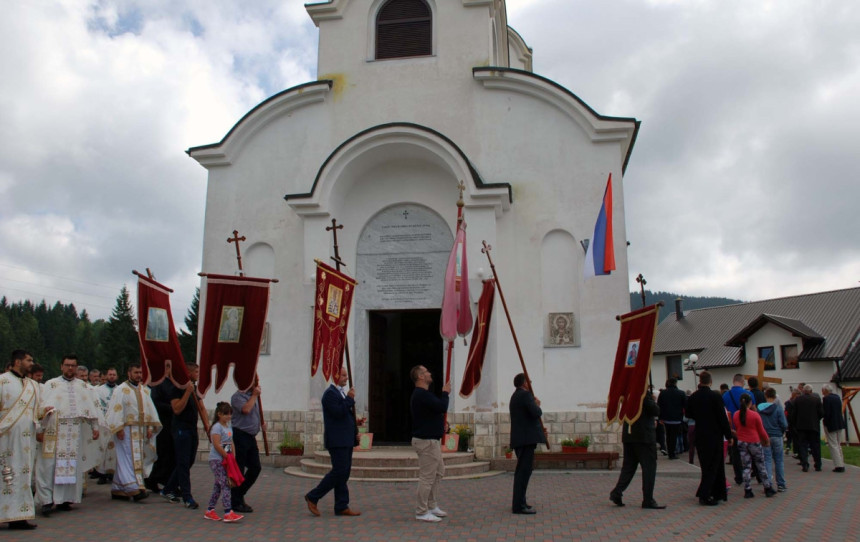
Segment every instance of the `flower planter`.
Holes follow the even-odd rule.
[[[470,437],[468,436],[462,436],[461,434],[458,444],[458,451],[461,452],[467,452],[468,450],[469,441]]]
[[[512,459],[513,457],[513,452],[506,452],[505,454],[505,458],[508,459]]]
[[[292,456],[298,456],[303,455],[303,448],[291,448],[281,447],[280,450],[281,455]]]
[[[587,447],[569,446],[562,446],[562,452],[565,453],[587,453]]]

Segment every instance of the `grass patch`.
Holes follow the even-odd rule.
[[[856,466],[860,466],[860,447],[854,446],[841,446],[845,463]],[[830,450],[826,443],[823,441],[821,446],[822,452],[822,458],[831,459]]]

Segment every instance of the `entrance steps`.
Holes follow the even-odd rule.
[[[356,451],[353,455],[350,481],[400,481],[410,482],[418,480],[418,467],[417,456],[411,447],[381,447],[368,451]],[[445,479],[462,479],[481,478],[501,474],[502,471],[491,471],[489,462],[475,460],[474,453],[453,452],[455,453],[442,453],[445,466]],[[300,477],[320,479],[331,469],[330,457],[327,451],[317,451],[309,458],[302,459],[299,466],[292,466],[285,469],[286,474]]]

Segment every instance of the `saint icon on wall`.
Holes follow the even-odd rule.
[[[548,317],[549,331],[547,345],[552,346],[574,346],[573,313],[549,313]]]
[[[219,329],[218,342],[238,343],[240,338],[240,333],[244,311],[244,307],[234,306],[225,306],[222,307],[222,312]]]

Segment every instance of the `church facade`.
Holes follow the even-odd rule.
[[[332,219],[342,226],[336,237],[345,272],[358,280],[347,338],[359,414],[366,417],[375,443],[409,442],[410,367],[421,363],[430,369],[439,388],[443,379],[444,349],[438,330],[444,274],[456,227],[458,187],[463,182],[471,296],[476,304],[482,281],[492,276],[481,242],[488,244],[553,445],[583,433],[591,435],[597,452],[620,449],[615,428],[605,428],[605,404],[618,336],[617,315],[629,311],[623,176],[640,125],[636,119],[601,116],[567,89],[532,72],[532,51],[507,22],[504,0],[334,0],[305,6],[319,31],[318,79],[280,92],[249,111],[219,143],[190,148],[187,153],[209,171],[202,266],[205,272],[229,273],[236,269],[234,249],[225,242],[235,228],[248,239],[242,249],[246,275],[278,278],[271,291],[268,339],[258,366],[272,442],[286,431],[304,439],[306,451],[321,447],[322,422],[319,399],[327,383],[310,373],[315,261],[333,257]],[[450,421],[472,425],[477,456],[496,457],[508,443],[508,402],[521,364],[503,308],[497,296],[481,384],[469,399],[457,395],[468,351],[462,339],[454,343]],[[610,173],[612,177],[616,271],[607,277],[583,278],[584,258]],[[217,395],[210,391],[205,403],[213,406]],[[217,397],[233,392],[225,387]]]

